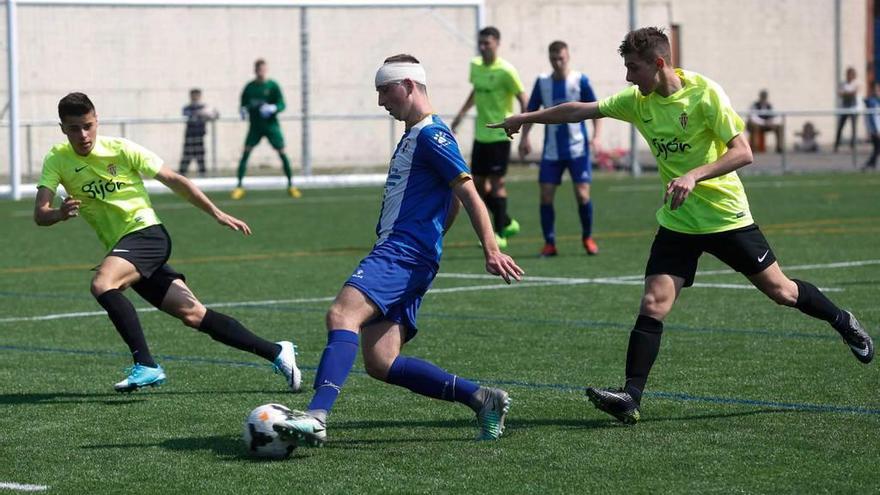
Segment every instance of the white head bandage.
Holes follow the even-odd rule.
[[[426,86],[426,74],[424,69],[419,63],[397,62],[384,64],[377,70],[375,78],[375,85],[377,88],[386,84],[395,83],[408,79]]]

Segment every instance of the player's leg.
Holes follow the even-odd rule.
[[[507,247],[507,239],[500,235],[500,229],[498,219],[495,215],[497,210],[497,201],[493,199],[493,185],[490,179],[490,175],[493,174],[494,152],[493,144],[474,141],[473,145],[471,165],[474,182],[477,190],[486,205],[487,209],[493,218],[496,241],[499,247],[503,249]]]
[[[232,199],[240,199],[244,197],[245,193],[243,186],[243,179],[246,173],[249,156],[254,148],[262,138],[264,134],[262,130],[258,129],[256,125],[250,124],[245,141],[242,155],[240,159],[237,171],[237,186],[232,193]]]
[[[539,256],[546,257],[555,256],[558,254],[556,246],[554,201],[557,184],[550,182],[546,182],[543,177],[539,183],[540,193],[540,200],[539,209],[542,232],[545,243]]]
[[[651,369],[659,352],[663,327],[663,321],[671,310],[682,289],[693,284],[698,261],[703,248],[700,236],[679,233],[660,227],[654,239],[645,272],[645,286],[638,317],[630,334],[626,358],[626,382],[622,389],[587,388],[587,395],[592,403],[599,409],[627,424],[634,424],[639,420],[641,399]]]
[[[185,140],[179,165],[179,173],[182,175],[186,175],[188,171],[189,164],[191,160],[189,141],[190,137],[185,137]]]
[[[145,299],[162,311],[180,320],[183,324],[206,334],[216,341],[226,345],[261,357],[272,363],[277,371],[283,374],[291,391],[298,392],[301,387],[301,374],[295,363],[295,347],[289,340],[273,343],[254,334],[238,321],[230,316],[205,307],[186,284],[183,276],[166,264],[149,278],[141,281],[133,287]]]
[[[359,332],[363,324],[380,313],[379,308],[358,289],[350,285],[344,285],[336,297],[326,315],[326,325],[328,332],[328,340],[321,356],[314,383],[314,393],[305,413],[298,411],[282,425],[278,426],[279,434],[300,437],[308,446],[321,447],[327,439],[326,426],[329,414],[351,370],[356,358],[359,342]]]
[[[556,160],[548,160],[542,159],[539,168],[539,209],[542,231],[545,243],[544,247],[539,255],[545,257],[557,255],[555,229],[555,214],[554,203],[556,190],[562,179],[563,168],[560,161]]]
[[[193,158],[197,163],[199,176],[204,177],[206,173],[205,151],[204,142],[204,136],[195,136],[193,146]]]
[[[149,350],[139,318],[133,304],[121,293],[125,288],[136,285],[142,280],[150,276],[165,263],[170,253],[170,242],[162,225],[154,225],[126,235],[114,246],[97,270],[92,282],[91,291],[99,303],[107,312],[118,332],[130,349],[134,365],[129,369],[127,378],[115,384],[114,388],[121,392],[133,391],[145,386],[160,385],[165,379],[164,371],[155,361]]]
[[[838,332],[849,347],[854,356],[861,362],[866,364],[872,361],[874,353],[873,343],[870,336],[853,314],[836,306],[825,294],[814,285],[809,282],[795,279],[789,279],[781,270],[778,263],[774,262],[771,266],[756,274],[747,275],[750,281],[760,290],[778,304],[796,308],[803,313],[810,316],[827,322]]]
[[[483,387],[449,372],[428,361],[400,354],[403,344],[415,335],[415,330],[407,332],[408,327],[414,329],[414,322],[421,297],[411,303],[393,308],[379,321],[366,326],[361,331],[362,352],[366,370],[373,378],[406,388],[411,391],[427,397],[464,404],[472,409],[477,416],[481,429],[477,439],[486,440],[496,440],[503,433],[505,417],[509,410],[510,400],[507,392],[497,389]]]
[[[838,115],[837,122],[837,126],[833,151],[837,152],[841,143],[843,129],[846,123],[847,119],[847,115]]]
[[[495,223],[496,232],[506,239],[520,233],[520,223],[508,215],[508,196],[505,178],[509,162],[511,143],[508,139],[504,141],[489,144],[490,161],[488,178],[490,183],[490,190],[487,203],[488,209],[492,212]]]
[[[662,274],[646,276],[644,293],[641,301],[639,314],[630,334],[626,358],[626,381],[624,387],[619,389],[607,388],[587,388],[586,392],[589,399],[597,408],[613,416],[625,424],[636,424],[640,418],[641,399],[649,374],[659,352],[663,327],[663,320],[671,309],[685,283],[685,279],[674,275]]]
[[[140,275],[134,265],[128,260],[114,256],[108,256],[101,263],[91,282],[91,293],[105,310],[121,337],[128,346],[134,363],[154,367],[156,364],[150,352],[136,311],[133,305],[123,294],[123,290],[140,279]]]
[[[582,229],[582,244],[585,250],[588,255],[596,255],[600,252],[598,246],[592,237],[593,213],[593,204],[591,200],[591,194],[592,166],[589,154],[585,154],[584,156],[572,159],[569,163],[571,177],[573,182],[575,198],[578,206],[578,211]]]
[[[279,124],[272,124],[267,131],[267,137],[271,144],[278,154],[281,161],[283,170],[287,179],[287,187],[288,193],[291,197],[296,198],[302,197],[299,189],[292,185],[292,170],[289,158],[285,150],[285,141]]]
[[[712,235],[706,250],[735,270],[743,274],[760,290],[778,304],[793,307],[810,316],[827,322],[840,333],[857,359],[865,363],[870,362],[873,357],[873,344],[869,336],[852,314],[839,308],[811,283],[789,278],[783,273],[767,240],[757,225],[753,225],[727,232]]]

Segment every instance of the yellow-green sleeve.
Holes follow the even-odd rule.
[[[125,141],[125,154],[130,162],[132,168],[142,174],[152,178],[158,173],[164,162],[160,157],[151,151],[137,144],[130,141]]]
[[[524,91],[524,87],[518,74],[517,70],[511,64],[507,69],[507,73],[509,77],[509,86],[511,94],[517,95]]]
[[[706,109],[707,121],[712,127],[713,132],[718,136],[721,141],[727,143],[736,136],[742,133],[745,127],[744,123],[740,116],[735,112],[731,105],[728,97],[721,88],[709,86],[703,101]]]
[[[37,184],[37,187],[44,187],[52,191],[56,191],[57,187],[60,183],[60,174],[57,167],[57,161],[53,159],[54,155],[50,153],[44,159],[44,161],[41,176]]]
[[[635,86],[631,86],[611,96],[604,98],[599,101],[599,111],[605,116],[624,121],[631,122],[635,120],[636,94],[638,90]]]

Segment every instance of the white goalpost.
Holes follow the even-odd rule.
[[[296,121],[299,128],[299,143],[303,174],[307,177],[312,175],[315,136],[314,125],[331,119],[364,118],[376,119],[376,115],[354,115],[345,112],[335,115],[314,111],[314,93],[317,85],[324,83],[309,77],[327,61],[324,54],[314,63],[314,50],[311,37],[316,25],[310,25],[310,11],[318,9],[343,9],[363,11],[370,9],[407,9],[462,8],[473,13],[473,26],[465,30],[467,42],[471,43],[470,54],[475,52],[476,33],[485,23],[485,0],[242,0],[6,0],[6,40],[8,100],[7,113],[9,186],[0,185],[0,196],[19,200],[22,196],[22,120],[21,53],[30,47],[19,44],[20,14],[30,8],[137,8],[149,10],[167,8],[205,9],[216,8],[240,10],[246,12],[250,9],[298,10],[299,26],[291,26],[291,31],[299,33],[299,49],[298,58],[299,78],[298,113],[288,112],[285,118]],[[28,128],[26,152],[30,166],[31,160],[30,128]],[[86,25],[81,28],[83,37],[90,35],[90,26]],[[357,38],[348,40],[354,54],[357,47]],[[110,50],[105,56],[110,60],[114,53]],[[37,125],[48,126],[44,119]],[[458,28],[446,26],[449,32]],[[126,123],[121,123],[123,135]],[[461,41],[466,37],[457,34]],[[113,120],[101,119],[105,123]],[[75,43],[81,40],[70,40]]]

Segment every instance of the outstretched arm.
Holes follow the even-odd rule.
[[[251,229],[245,222],[225,213],[215,206],[207,196],[193,184],[190,180],[167,167],[168,166],[162,166],[154,178],[160,182],[193,205],[204,211],[214,218],[219,223],[247,235],[251,235]]]
[[[697,182],[714,178],[729,173],[752,163],[753,159],[751,148],[743,134],[738,134],[727,143],[728,150],[715,161],[690,170],[688,173],[669,182],[664,197],[664,203],[671,197],[670,208],[674,210],[683,204],[695,186]]]
[[[473,227],[477,234],[482,244],[486,261],[486,271],[492,274],[500,276],[509,284],[511,279],[520,280],[524,272],[511,257],[501,252],[496,242],[487,210],[472,181],[469,177],[465,180],[461,181],[453,187],[454,194],[464,207],[468,214]]]
[[[523,124],[531,123],[554,124],[579,122],[584,120],[602,118],[597,102],[569,102],[555,106],[532,112],[523,113],[509,117],[502,122],[486,124],[490,128],[503,128],[510,138],[517,133]]]
[[[44,226],[50,226],[56,223],[68,220],[71,218],[78,216],[81,202],[70,197],[65,198],[58,209],[52,207],[52,202],[55,196],[55,192],[45,187],[39,187],[35,201],[34,216],[34,220],[37,225]]]
[[[472,90],[469,94],[465,102],[460,110],[456,116],[453,120],[450,127],[453,133],[455,133],[458,126],[460,125],[461,121],[467,112],[474,104],[474,91]]]

